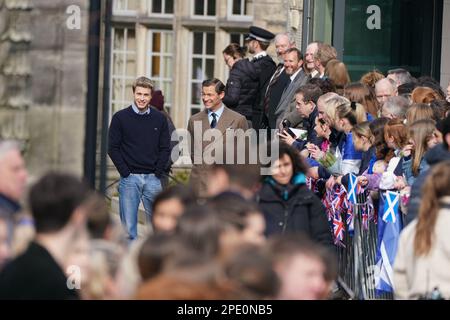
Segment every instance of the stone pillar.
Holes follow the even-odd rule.
[[[172,118],[176,127],[179,128],[186,128],[189,115],[188,107],[191,103],[188,100],[189,76],[190,54],[190,33],[188,29],[182,26],[182,19],[190,15],[190,1],[175,1],[174,28],[173,26],[175,43],[173,55],[174,70],[176,74],[174,77],[174,85],[173,90],[174,96],[172,108]]]

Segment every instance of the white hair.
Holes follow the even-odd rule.
[[[382,108],[388,110],[388,112],[394,115],[398,118],[402,118],[402,119],[406,117],[406,112],[409,106],[409,102],[407,98],[400,96],[398,96],[388,97],[384,104]]]
[[[281,33],[278,33],[275,37],[275,41],[276,43],[278,39],[279,40],[280,37],[287,37],[290,44],[292,44],[295,48],[296,42],[296,40],[293,35],[289,32],[285,32]]]
[[[0,160],[7,154],[11,151],[14,150],[20,151],[21,149],[19,143],[13,140],[0,140]]]

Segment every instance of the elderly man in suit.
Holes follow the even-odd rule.
[[[283,93],[285,89],[290,83],[290,76],[286,75],[284,63],[286,52],[289,49],[295,47],[295,39],[288,33],[281,33],[276,35],[275,42],[276,51],[279,62],[275,71],[271,78],[267,88],[264,93],[264,98],[262,104],[262,108],[264,112],[264,117],[263,121],[265,121],[270,129],[276,129],[276,118],[274,113]]]
[[[289,114],[291,112],[295,110],[296,103],[295,100],[295,93],[298,88],[306,83],[308,79],[307,75],[304,71],[302,67],[303,63],[303,59],[302,54],[299,49],[295,48],[291,48],[286,51],[284,64],[286,73],[290,78],[290,83],[285,89],[275,110],[274,114],[277,120],[276,124],[278,127],[285,114]]]
[[[245,132],[248,128],[248,123],[245,117],[238,113],[233,111],[225,106],[222,101],[225,94],[225,85],[218,79],[205,80],[202,84],[202,99],[205,109],[189,118],[188,129],[191,139],[191,158],[193,162],[193,166],[190,179],[190,183],[197,195],[200,197],[206,196],[207,166],[216,163],[224,163],[227,161],[226,152],[230,152],[229,147],[235,149],[234,138],[231,146],[227,137],[228,134],[234,134],[236,129],[241,129]],[[232,150],[236,154],[236,150]]]

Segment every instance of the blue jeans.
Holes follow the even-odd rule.
[[[118,189],[119,193],[119,198],[120,216],[122,224],[125,228],[128,234],[129,239],[133,240],[137,238],[138,210],[141,199],[145,208],[147,225],[151,223],[152,207],[154,198],[161,192],[162,188],[160,180],[153,174],[131,174],[125,178],[121,177]]]

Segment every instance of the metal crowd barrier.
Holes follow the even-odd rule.
[[[346,230],[343,241],[343,246],[336,246],[338,258],[338,270],[340,279],[344,282],[347,287],[353,291],[355,299],[369,300],[380,299],[389,300],[393,299],[392,293],[377,293],[375,287],[375,276],[376,256],[378,236],[377,221],[376,217],[367,221],[367,229],[363,227],[363,206],[367,206],[367,198],[366,194],[359,194],[357,197],[357,203],[354,207],[354,231],[352,236],[348,231],[348,227],[346,224]],[[345,221],[345,217],[341,218]]]

